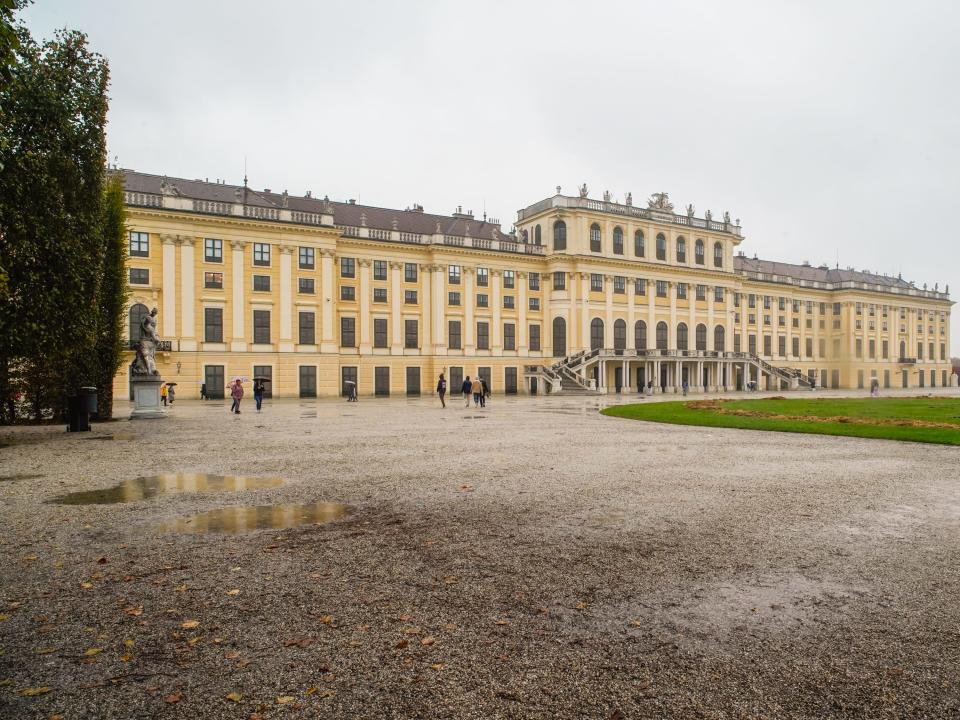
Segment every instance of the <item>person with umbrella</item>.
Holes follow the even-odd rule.
[[[349,380],[345,380],[344,383],[346,387],[347,393],[347,402],[357,402],[358,400],[357,390],[356,386],[356,382]]]
[[[244,391],[241,378],[237,377],[231,382],[231,393],[232,401],[231,412],[233,413],[240,414],[240,403],[243,397]]]
[[[175,398],[175,387],[178,383],[171,382],[166,383],[168,390],[167,394],[170,405],[174,404]]]
[[[260,376],[256,376],[252,379],[254,383],[253,388],[254,397],[256,404],[256,411],[260,414],[265,388],[265,383],[268,379]]]

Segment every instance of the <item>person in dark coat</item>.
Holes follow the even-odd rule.
[[[440,399],[443,408],[445,408],[445,396],[447,387],[447,383],[443,373],[442,372],[439,376],[438,384],[436,389]]]
[[[461,391],[463,395],[465,403],[465,407],[469,407],[470,403],[470,398],[472,391],[472,384],[471,380],[468,375],[463,382],[461,386]]]
[[[261,408],[265,390],[265,383],[261,380],[255,380],[253,387],[254,398],[256,403],[256,411],[261,413]]]
[[[486,399],[490,396],[490,391],[489,386],[486,380],[480,377],[482,389],[481,396],[481,407],[485,407],[486,403]]]

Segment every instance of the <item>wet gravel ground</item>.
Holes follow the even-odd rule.
[[[960,448],[857,439],[659,425],[599,416],[606,398],[494,399],[486,410],[465,409],[453,400],[446,411],[430,400],[278,401],[233,417],[222,403],[179,402],[165,421],[110,422],[81,437],[55,428],[0,429],[0,717],[9,718],[844,718],[956,718],[960,709]],[[75,506],[47,502],[66,492],[107,488],[122,480],[166,472],[282,476],[284,486],[241,492],[164,495],[126,504]],[[329,523],[235,534],[185,534],[163,531],[162,523],[227,506],[347,502],[350,514]]]

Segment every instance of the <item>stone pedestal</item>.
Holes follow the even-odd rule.
[[[166,418],[165,410],[161,403],[160,394],[160,389],[164,381],[158,376],[133,376],[131,380],[134,399],[134,408],[131,413],[131,419],[148,418]]]

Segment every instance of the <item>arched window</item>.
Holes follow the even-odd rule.
[[[129,313],[129,341],[131,346],[140,340],[140,326],[144,317],[149,314],[148,308],[144,304],[137,303],[130,308]]]
[[[647,328],[645,323],[642,319],[635,323],[635,349],[640,350],[646,349],[647,343]]]
[[[668,337],[668,330],[666,322],[660,321],[656,327],[656,345],[657,349],[667,349]]]
[[[725,350],[725,329],[722,325],[718,325],[715,327],[714,338],[714,350],[722,352]]]
[[[721,243],[718,240],[714,245],[714,266],[719,268],[723,266],[723,248]]]
[[[538,223],[534,230],[534,243],[537,245],[542,245],[541,227]]]
[[[688,331],[686,323],[680,322],[677,327],[677,349],[682,350],[688,350]]]
[[[566,226],[564,221],[560,220],[554,223],[553,230],[553,236],[554,250],[562,250],[566,249]]]
[[[601,232],[598,224],[595,223],[590,226],[590,252],[601,252]]]
[[[556,357],[564,357],[566,354],[566,323],[564,318],[559,316],[553,319],[553,355]]]
[[[695,241],[695,263],[699,265],[704,265],[705,261],[705,256],[704,243],[700,238]]]
[[[626,349],[626,321],[619,319],[614,322],[614,349],[618,350],[622,350]]]
[[[598,349],[602,349],[604,345],[604,326],[603,321],[599,318],[594,318],[591,322],[591,350]]]
[[[677,238],[676,245],[676,258],[677,262],[686,262],[686,245],[685,240],[682,236]]]
[[[706,351],[707,331],[707,327],[703,324],[698,324],[696,328],[696,350],[701,351]]]
[[[643,232],[640,230],[636,230],[634,241],[635,249],[634,247],[636,257],[645,257],[645,240]]]
[[[656,236],[656,258],[659,260],[666,260],[666,243],[665,236],[661,233]]]
[[[623,232],[619,226],[614,229],[613,236],[613,253],[619,255],[624,255]]]

